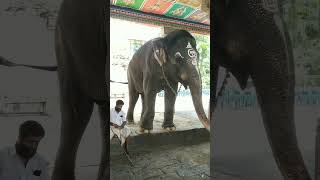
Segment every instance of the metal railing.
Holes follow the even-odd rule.
[[[0,101],[0,116],[6,116],[25,115],[35,115],[44,116],[48,115],[47,110],[47,102],[45,101],[22,101],[6,102],[2,101],[1,103]]]
[[[256,108],[258,107],[258,103],[255,90],[252,90],[254,89],[242,91],[238,90],[226,89],[223,94],[223,95],[218,98],[217,104],[217,108],[224,109],[230,109],[241,110],[245,109]],[[295,104],[298,106],[319,106],[320,104],[320,88],[316,87],[314,88],[296,88],[295,93]]]

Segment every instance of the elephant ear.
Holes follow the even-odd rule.
[[[167,62],[167,57],[164,43],[160,40],[162,39],[157,39],[152,41],[153,49],[153,55],[155,59],[156,59],[160,66],[161,66],[165,63]]]

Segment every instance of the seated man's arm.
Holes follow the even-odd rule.
[[[116,128],[120,127],[119,126],[113,122],[113,118],[116,118],[112,115],[112,111],[110,108],[110,126],[112,126]]]
[[[123,127],[125,126],[127,122],[126,121],[126,114],[124,112],[122,116],[121,115],[122,120],[123,124],[122,122],[121,128],[125,128]]]
[[[125,121],[124,121],[121,126],[121,128],[125,128],[123,127],[125,126],[127,122]]]

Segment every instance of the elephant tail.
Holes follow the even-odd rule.
[[[1,65],[9,67],[19,67],[17,66],[27,67],[29,68],[42,70],[49,71],[57,71],[58,67],[56,66],[37,66],[33,65],[19,64],[12,62],[5,58],[1,56],[0,57],[0,65]]]

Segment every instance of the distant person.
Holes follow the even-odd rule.
[[[110,110],[110,140],[115,136],[113,135],[117,135],[121,142],[121,146],[124,147],[125,150],[127,154],[129,154],[128,151],[127,147],[128,145],[128,138],[131,132],[130,129],[125,126],[127,122],[126,123],[126,118],[125,114],[122,110],[122,105],[123,107],[124,103],[122,100],[117,100],[116,102],[116,106]]]
[[[11,147],[6,147],[0,150],[0,180],[51,180],[48,172],[48,167],[49,163],[42,157],[37,153],[37,148],[39,143],[44,136],[45,132],[43,128],[39,123],[35,121],[29,120],[21,124],[19,128],[19,134],[15,146]]]

